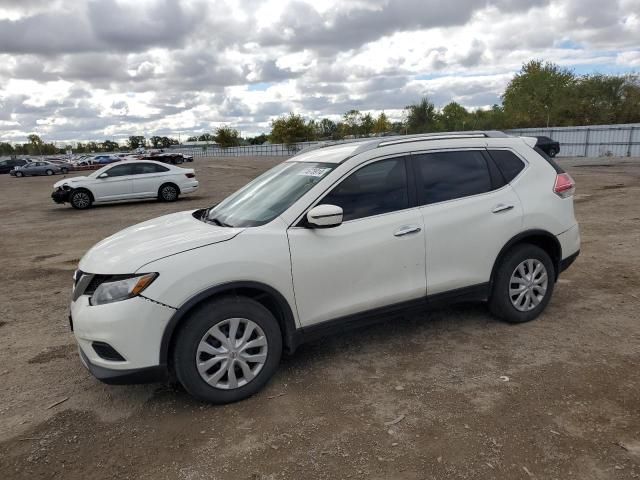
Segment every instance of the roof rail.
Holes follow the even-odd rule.
[[[448,132],[424,134],[408,136],[398,136],[388,140],[384,140],[378,143],[376,147],[380,147],[405,143],[434,140],[473,138],[504,138],[509,136],[504,133],[499,131],[463,131],[459,132]]]

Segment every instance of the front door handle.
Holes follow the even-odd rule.
[[[493,210],[492,209],[492,213],[499,213],[504,212],[510,210],[514,208],[514,206],[512,205],[498,204],[500,205],[495,206]]]
[[[394,236],[399,237],[410,234],[420,232],[421,228],[418,226],[404,226],[394,233]]]

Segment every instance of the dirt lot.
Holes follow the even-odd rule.
[[[2,269],[0,295],[0,478],[277,479],[395,478],[616,479],[640,477],[640,161],[563,161],[578,183],[576,207],[583,234],[582,255],[562,277],[546,314],[532,323],[515,326],[493,320],[482,305],[461,306],[379,324],[368,329],[302,346],[294,357],[285,359],[268,388],[249,400],[221,407],[203,405],[167,385],[107,386],[95,381],[80,364],[66,320],[72,271],[83,253],[95,242],[131,224],[166,213],[213,204],[280,159],[234,159],[196,160],[201,192],[171,205],[151,202],[103,206],[81,212],[50,202],[52,178],[0,178],[0,202]]]

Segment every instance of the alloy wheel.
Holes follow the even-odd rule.
[[[540,260],[534,259],[526,259],[519,264],[512,273],[509,284],[509,297],[513,306],[519,311],[524,312],[532,310],[537,307],[544,298],[546,294],[548,285],[548,276],[547,271],[544,265]]]
[[[252,381],[260,372],[264,366],[267,359],[268,349],[268,343],[264,332],[260,326],[251,320],[243,318],[230,318],[219,323],[210,328],[203,336],[197,347],[195,360],[197,369],[202,379],[211,386],[220,389],[229,390],[242,387]]]
[[[175,188],[171,186],[167,186],[163,187],[161,192],[162,198],[166,201],[171,201],[177,198],[177,192]]]
[[[81,209],[84,208],[88,207],[91,201],[90,197],[87,193],[83,192],[78,192],[74,194],[73,198],[73,202],[76,207]]]

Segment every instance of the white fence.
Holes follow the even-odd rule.
[[[506,133],[523,136],[548,136],[560,143],[560,152],[557,156],[586,157],[598,157],[611,156],[620,157],[633,156],[640,157],[640,123],[638,124],[604,125],[577,127],[558,127],[517,129],[507,130]],[[275,156],[290,157],[303,149],[322,142],[302,142],[291,145],[279,144],[253,145],[225,148],[213,145],[197,146],[176,146],[171,149],[196,156],[217,157],[252,156]],[[344,140],[348,142],[354,140]]]
[[[560,152],[557,156],[586,157],[603,157],[607,156],[622,157],[634,156],[640,158],[640,124],[620,124],[618,125],[605,125],[570,127],[528,128],[507,130],[506,133],[523,136],[546,136],[560,142]]]

